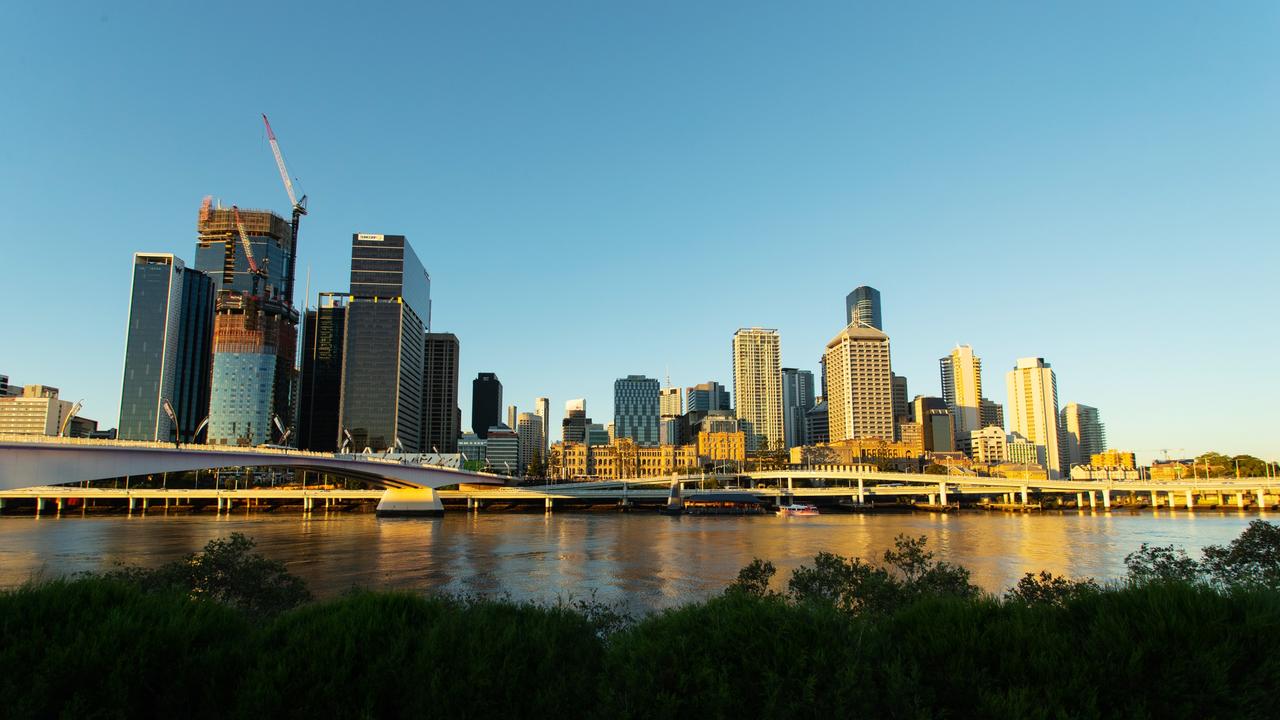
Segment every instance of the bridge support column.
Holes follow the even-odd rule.
[[[929,505],[932,505],[930,506],[936,505],[936,494],[929,494]]]
[[[1174,491],[1168,491],[1167,495],[1169,508],[1172,509],[1176,506],[1176,497]]]
[[[1109,510],[1111,506],[1110,489],[1104,489],[1100,491],[1103,501],[1104,510]]]
[[[1151,491],[1150,496],[1150,503],[1153,508],[1159,507],[1158,497],[1156,491]]]
[[[940,504],[945,507],[948,503],[947,492],[947,488],[945,483],[939,483],[939,492]]]
[[[1090,510],[1096,509],[1096,499],[1094,490],[1088,491]]]
[[[1082,509],[1083,505],[1083,493],[1077,491],[1076,496],[1076,505],[1077,509]]]
[[[1010,492],[1004,494],[1004,502],[1007,504],[1012,505],[1014,501],[1014,493]]]
[[[131,512],[135,509],[136,505],[136,499],[132,496],[128,497],[127,505],[128,511]]]
[[[1186,490],[1185,495],[1186,503],[1188,510],[1193,509],[1195,505],[1193,498],[1192,490]]]
[[[550,513],[553,509],[553,499],[549,497],[545,499],[544,506],[545,512]]]
[[[1021,500],[1023,505],[1029,504],[1028,489],[1025,485],[1021,489]]]
[[[1245,506],[1245,493],[1237,491],[1236,496],[1236,500],[1238,509],[1243,510]],[[0,505],[1,509],[3,505]],[[1,503],[4,501],[0,501]]]
[[[862,478],[858,478],[858,489],[857,502],[861,504],[865,503],[865,499],[864,482]]]
[[[36,502],[35,513],[37,517],[43,511],[45,506],[45,502],[44,498],[37,497]]]
[[[57,514],[61,514],[63,510],[64,506],[64,498],[58,497],[55,501],[56,510]]]
[[[1261,510],[1266,508],[1265,499],[1265,494],[1263,489],[1259,488],[1255,490],[1258,509]]]

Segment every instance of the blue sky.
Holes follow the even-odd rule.
[[[588,398],[588,415],[611,420],[613,379],[638,372],[688,385],[714,378],[730,385],[730,336],[742,325],[780,329],[784,365],[815,369],[823,344],[841,328],[844,294],[861,283],[880,288],[896,372],[908,376],[911,393],[939,393],[937,360],[957,342],[971,343],[984,362],[986,395],[1004,403],[1004,374],[1019,356],[1044,356],[1057,370],[1060,399],[1099,406],[1114,447],[1185,454],[1209,449],[1280,456],[1276,275],[1280,157],[1280,5],[1273,3],[616,3],[585,1],[340,6],[224,3],[198,12],[173,3],[20,3],[5,9],[6,40],[0,54],[0,228],[8,300],[0,368],[16,382],[53,384],[109,427],[117,416],[132,251],[170,251],[192,261],[197,207],[206,193],[243,207],[288,208],[257,114],[267,112],[312,208],[302,227],[298,280],[316,291],[347,289],[351,232],[404,233],[433,274],[434,328],[461,337],[463,425],[470,424],[470,379],[480,370],[499,373],[507,402],[530,410],[535,396]]]

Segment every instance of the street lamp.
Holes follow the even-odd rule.
[[[174,427],[175,439],[175,448],[180,447],[181,431],[178,419],[173,407],[168,399],[162,399],[162,407],[164,411],[172,421]]]

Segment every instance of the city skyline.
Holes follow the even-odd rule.
[[[642,107],[658,96],[697,98],[723,67],[694,42],[712,22],[710,11],[693,11],[669,38],[674,57],[696,69],[685,78],[638,63],[646,41],[634,39],[603,65],[635,99],[605,91],[576,61],[619,40],[622,26],[596,16],[582,21],[596,31],[533,63],[562,94],[560,106],[531,104],[509,119],[474,123],[502,104],[493,98],[533,77],[499,60],[468,70],[439,50],[429,67],[462,74],[435,97],[397,95],[395,73],[374,81],[362,100],[387,92],[390,109],[334,124],[314,84],[269,83],[210,113],[184,113],[148,105],[147,92],[163,83],[178,109],[196,101],[197,53],[177,45],[166,68],[140,48],[120,59],[130,78],[97,88],[91,71],[57,67],[87,111],[4,116],[0,130],[30,141],[15,149],[0,189],[14,211],[0,214],[0,235],[62,242],[73,258],[58,279],[96,302],[55,298],[14,315],[9,331],[41,340],[41,351],[5,348],[0,367],[17,384],[50,384],[85,402],[84,414],[111,425],[118,412],[132,252],[172,253],[194,266],[192,208],[204,194],[286,215],[288,208],[255,112],[269,112],[312,207],[301,231],[295,297],[344,285],[343,242],[367,227],[414,237],[441,308],[432,324],[459,335],[462,417],[472,405],[464,379],[492,370],[522,408],[536,397],[588,397],[597,419],[613,416],[611,383],[630,372],[672,377],[675,386],[733,379],[724,340],[738,327],[778,327],[784,366],[814,371],[844,296],[860,284],[879,289],[893,340],[894,373],[910,378],[912,394],[938,395],[936,362],[955,343],[971,344],[988,367],[987,397],[1004,401],[998,377],[1023,356],[1046,357],[1059,375],[1059,403],[1086,402],[1103,410],[1109,438],[1149,459],[1165,447],[1184,457],[1211,449],[1275,456],[1280,448],[1254,410],[1280,398],[1265,361],[1278,344],[1244,309],[1272,306],[1265,269],[1278,264],[1269,209],[1275,141],[1262,131],[1280,115],[1280,103],[1246,91],[1280,64],[1258,15],[1275,9],[1247,4],[1215,12],[1185,12],[1149,28],[1150,7],[1118,10],[1114,27],[1142,33],[1149,55],[1123,55],[1120,37],[1095,37],[1086,12],[1044,10],[1060,41],[1036,24],[1022,41],[1019,22],[1041,17],[1029,9],[997,12],[986,50],[952,30],[966,25],[958,10],[937,9],[937,29],[915,27],[911,10],[829,10],[824,23],[794,20],[784,26],[815,36],[814,53],[790,59],[764,52],[762,82],[783,100],[751,117],[753,87],[721,87],[648,135],[656,116]],[[755,277],[767,291],[718,298],[686,315],[624,322],[605,299],[620,293],[649,302],[689,287],[657,271],[657,259],[678,249],[724,276]],[[767,15],[743,12],[710,44],[736,63],[774,34]],[[15,103],[60,109],[51,69],[35,62],[28,77],[3,80]],[[536,289],[545,322],[514,325],[498,311],[492,287]],[[55,18],[49,9],[23,7],[16,18],[36,29],[2,52],[44,59],[37,42]],[[105,53],[94,19],[57,18],[64,41],[86,54]],[[982,72],[1028,41],[1049,45],[1005,76],[1016,91],[985,82]],[[1228,357],[1220,347],[1180,339],[1185,327],[1215,327],[1244,339],[1251,352]],[[1101,360],[1100,346],[1178,358],[1126,373]],[[493,20],[499,38],[534,44],[522,22],[545,28],[564,12]],[[108,19],[124,38],[171,25],[201,32],[190,19],[164,15],[129,28],[128,10]],[[307,42],[298,55],[327,69],[341,91],[358,92],[357,76],[322,61],[321,44]],[[957,94],[903,95],[913,80],[946,72]],[[1102,78],[1071,64],[1073,42],[1101,55],[1113,72]],[[892,46],[914,31],[940,44],[915,63]],[[879,80],[836,40],[865,27],[867,65],[889,77]],[[653,256],[653,272],[614,272],[624,250]],[[1045,75],[1056,81],[1039,92],[1045,109],[1007,103]],[[802,273],[769,275],[778,247],[806,261]],[[954,276],[990,275],[956,305]],[[57,212],[67,193],[87,200],[94,213]],[[249,76],[252,65],[231,55],[219,74]],[[585,109],[603,114],[588,127],[560,128]],[[472,10],[450,10],[439,27],[462,27]],[[405,132],[423,107],[455,109],[426,115],[422,132]],[[10,251],[17,262],[37,260],[38,247],[22,244]],[[17,273],[15,291],[38,297],[34,278]],[[140,98],[125,114],[106,93]],[[1024,253],[1054,272],[1023,273]],[[500,214],[484,210],[492,195],[510,199]],[[381,71],[388,60],[360,59],[359,71]],[[1219,277],[1193,304],[1186,291]],[[450,53],[463,53],[468,37],[445,42]],[[496,153],[475,149],[509,135]],[[589,189],[584,206],[565,189]],[[1102,119],[1077,107],[1106,108]]]

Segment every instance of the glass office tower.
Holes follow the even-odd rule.
[[[473,381],[472,412],[472,431],[482,439],[487,439],[489,428],[497,425],[500,421],[502,398],[502,385],[496,374],[481,372]]]
[[[186,268],[180,258],[164,253],[135,253],[118,437],[129,440],[166,441],[177,439],[188,441],[208,412],[210,361],[210,344],[213,320],[214,297],[212,281],[204,273]],[[179,420],[179,429],[175,436],[173,424],[163,407],[165,399],[170,402]]]
[[[347,298],[346,294],[324,293],[319,296],[319,306],[305,313],[299,398],[298,448],[326,452],[335,451],[341,447],[339,420]]]
[[[423,440],[421,444],[423,451],[457,452],[457,441],[460,433],[458,414],[459,341],[455,334],[447,333],[427,333],[425,341]]]
[[[631,438],[638,446],[657,446],[660,442],[660,388],[658,380],[640,375],[631,375],[615,380],[614,394],[614,414],[615,438]]]
[[[856,320],[860,326],[867,326],[883,331],[880,294],[877,289],[867,286],[859,286],[846,296],[846,311],[845,321],[848,325]]]

